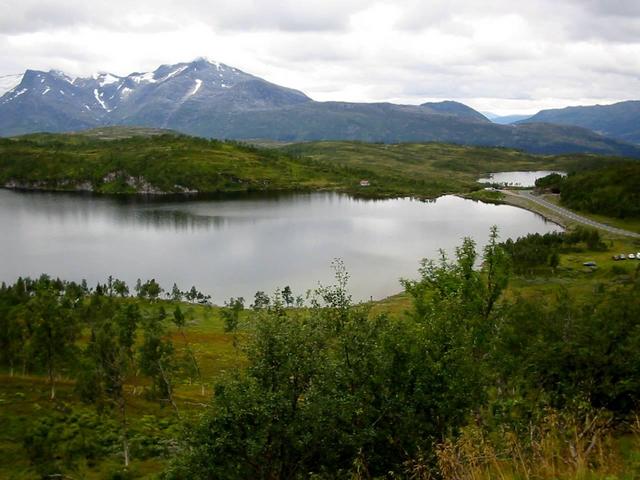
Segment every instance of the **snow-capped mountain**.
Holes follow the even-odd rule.
[[[59,71],[44,71],[27,70],[24,75],[7,77],[6,86],[10,87],[0,98],[0,134],[9,135],[37,131],[67,131],[101,125],[122,124],[151,125],[161,127],[170,126],[173,116],[197,116],[200,110],[239,110],[269,108],[310,101],[303,93],[275,85],[224,64],[200,58],[192,62],[161,66],[153,72],[135,73],[122,77],[108,73],[99,73],[87,78],[72,78]]]
[[[204,137],[236,139],[267,139],[293,141],[320,140],[348,140],[398,142],[436,141],[472,145],[512,147],[536,153],[589,152],[640,156],[639,148],[601,136],[584,128],[546,124],[496,125],[466,105],[448,101],[411,106],[381,103],[316,102],[300,91],[276,85],[227,65],[201,58],[191,62],[160,66],[156,71],[120,76],[104,72],[85,78],[72,78],[61,72],[28,70],[22,75],[0,77],[0,82],[7,90],[0,98],[0,137],[41,131],[60,132],[112,125],[166,128]]]

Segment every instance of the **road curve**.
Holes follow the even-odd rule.
[[[626,230],[610,226],[590,219],[577,214],[572,211],[549,202],[537,196],[526,190],[499,190],[502,194],[518,197],[530,201],[547,209],[564,218],[612,233],[617,235],[640,239],[640,234]]]

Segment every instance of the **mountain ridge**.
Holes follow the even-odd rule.
[[[572,125],[590,129],[603,135],[623,141],[640,145],[640,101],[634,100],[628,100],[612,104],[600,105],[576,106],[543,110],[525,120],[516,123],[520,124],[542,122],[566,125]]]
[[[391,143],[436,141],[468,145],[511,147],[537,153],[574,153],[587,152],[640,157],[640,148],[607,138],[578,127],[532,125],[504,126],[491,123],[484,115],[461,103],[452,101],[428,102],[421,105],[401,105],[386,103],[317,102],[301,91],[277,85],[228,65],[202,58],[193,61],[160,66],[152,72],[134,72],[124,77],[105,72],[86,77],[71,77],[62,72],[26,70],[20,83],[0,97],[0,135],[8,136],[41,131],[62,132],[114,125],[165,128],[203,137],[235,139],[266,139],[287,141],[350,140]]]

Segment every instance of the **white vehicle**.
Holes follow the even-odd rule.
[[[629,254],[628,256],[628,259],[636,259],[636,255],[632,253],[633,254]]]

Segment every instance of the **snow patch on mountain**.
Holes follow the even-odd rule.
[[[134,74],[129,77],[129,78],[134,81],[134,82],[139,84],[144,82],[151,83],[156,83],[156,79],[154,77],[154,73],[152,72],[147,72],[145,73]]]
[[[165,81],[179,74],[188,68],[188,66],[183,66],[171,72],[160,81]]]
[[[99,75],[98,74],[99,83],[100,87],[104,87],[106,85],[112,84],[117,82],[121,79],[108,73],[103,73]]]
[[[192,96],[196,94],[201,87],[203,82],[199,79],[196,79],[195,81],[195,85],[193,89],[189,94],[188,96]]]
[[[97,89],[95,89],[93,90],[94,96],[95,98],[102,107],[102,108],[108,112],[110,111],[106,104],[105,103],[101,98],[101,94],[99,94]]]
[[[75,83],[73,82],[78,78],[74,77],[70,77],[63,72],[58,70],[50,70],[49,73],[71,84]]]

